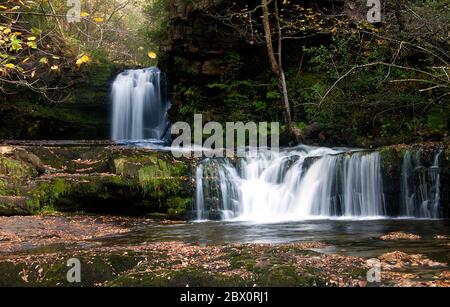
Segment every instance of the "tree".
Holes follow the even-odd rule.
[[[255,6],[244,5],[244,6],[234,3],[223,10],[210,15],[216,18],[229,27],[241,38],[245,39],[252,45],[265,45],[271,71],[277,77],[280,96],[280,103],[284,111],[284,117],[287,131],[297,133],[292,126],[291,106],[289,100],[289,93],[285,73],[283,67],[283,41],[291,39],[299,40],[311,37],[326,32],[332,32],[338,22],[338,18],[331,20],[327,20],[320,11],[310,8],[306,8],[299,4],[283,1],[280,6],[279,0],[261,0],[260,4],[255,4]]]
[[[288,95],[286,80],[284,72],[282,65],[282,33],[279,14],[278,7],[278,1],[276,0],[274,2],[274,11],[276,19],[276,28],[278,36],[278,60],[276,59],[273,47],[272,30],[270,22],[268,2],[267,0],[262,0],[263,20],[264,30],[266,42],[268,56],[270,60],[272,72],[278,77],[279,82],[279,89],[281,96],[282,106],[284,107],[285,115],[285,120],[288,130],[291,130],[292,126],[291,108],[290,105]]]
[[[78,22],[71,22],[67,17],[70,7],[66,0],[29,1],[11,0],[0,1],[0,90],[5,94],[14,93],[18,87],[25,87],[44,96],[48,100],[54,102],[62,101],[66,96],[63,90],[73,85],[81,74],[81,68],[91,61],[140,65],[154,64],[155,60],[150,57],[149,48],[141,33],[143,0],[116,0],[112,1],[92,0],[83,1]]]

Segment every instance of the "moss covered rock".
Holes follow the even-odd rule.
[[[193,188],[191,179],[192,169],[189,161],[175,159],[168,153],[149,150],[94,144],[89,146],[81,144],[37,146],[9,146],[0,157],[0,196],[11,197],[19,197],[20,201],[4,201],[0,215],[23,214],[31,214],[40,210],[47,211],[79,211],[101,213],[139,214],[161,214],[173,218],[185,217],[192,203]]]

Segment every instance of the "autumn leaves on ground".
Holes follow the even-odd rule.
[[[171,223],[139,218],[85,216],[60,216],[49,216],[0,218],[0,285],[13,286],[67,286],[66,275],[66,260],[74,257],[81,260],[83,271],[82,286],[287,286],[302,286],[363,287],[380,285],[367,282],[367,273],[372,267],[374,259],[346,256],[325,252],[330,246],[320,242],[307,242],[287,244],[245,244],[203,245],[178,242],[128,242],[119,238],[141,227],[146,227],[159,223],[169,228]],[[377,258],[381,265],[381,286],[450,286],[450,271],[447,264],[433,260],[421,254],[408,254],[397,250],[381,254]],[[404,233],[389,233],[376,240],[422,240],[417,235]],[[449,237],[436,234],[435,240],[448,247]]]

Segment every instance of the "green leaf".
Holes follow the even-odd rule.
[[[32,34],[35,36],[40,36],[42,32],[43,31],[35,27],[34,26],[31,30]]]
[[[32,41],[28,42],[27,41],[27,46],[33,49],[37,49],[37,45],[36,42]]]

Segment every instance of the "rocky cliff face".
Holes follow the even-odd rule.
[[[165,56],[159,63],[162,69],[168,73],[172,86],[172,121],[178,120],[189,121],[194,110],[203,113],[207,119],[221,121],[234,119],[230,110],[225,110],[223,99],[219,98],[220,94],[218,89],[211,89],[210,85],[220,81],[224,75],[232,70],[234,64],[246,63],[246,76],[235,76],[235,80],[250,78],[256,79],[264,72],[268,64],[262,46],[252,46],[238,36],[232,28],[225,25],[213,16],[223,8],[224,1],[216,0],[195,1],[171,0],[170,4],[168,36],[168,41],[162,46]]]

